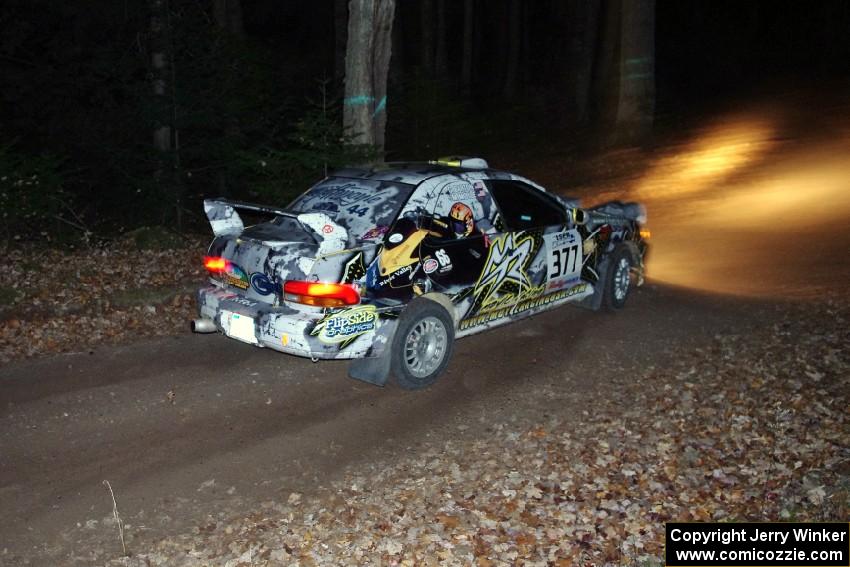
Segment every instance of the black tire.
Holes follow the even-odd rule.
[[[613,311],[622,309],[625,304],[632,287],[631,274],[633,263],[632,255],[626,247],[621,245],[616,248],[610,257],[606,274],[603,298],[603,304],[606,310]]]
[[[400,317],[391,348],[391,369],[397,383],[402,389],[412,390],[421,389],[433,384],[446,368],[453,352],[454,338],[453,319],[441,305],[429,299],[421,298],[412,302],[404,311]],[[424,341],[416,345],[417,340]],[[414,334],[418,332],[419,340]]]

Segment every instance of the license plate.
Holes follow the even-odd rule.
[[[229,326],[227,330],[227,336],[250,343],[257,344],[257,339],[255,333],[254,319],[250,317],[236,313],[227,313],[229,318]]]

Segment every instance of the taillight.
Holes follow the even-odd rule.
[[[313,282],[291,280],[284,283],[284,300],[320,307],[338,307],[348,305],[354,305],[360,303],[360,295],[354,286],[345,284]]]
[[[204,256],[204,265],[207,270],[212,273],[219,273],[224,271],[226,267],[226,261],[223,257]]]

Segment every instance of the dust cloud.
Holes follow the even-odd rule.
[[[689,141],[663,149],[628,190],[628,197],[646,204],[652,237],[648,269],[650,280],[712,292],[771,297],[804,297],[835,289],[846,291],[850,265],[850,120],[844,119],[843,126],[831,115],[828,130],[798,120],[795,126],[787,126],[788,118],[778,111],[753,115],[725,117],[694,133]]]

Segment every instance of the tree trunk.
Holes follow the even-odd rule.
[[[645,135],[652,128],[655,104],[654,39],[655,29],[655,0],[623,0],[622,8],[619,92],[617,118],[617,126],[631,137]]]
[[[213,0],[213,15],[218,27],[239,37],[244,36],[244,30],[241,0]]]
[[[350,0],[349,11],[348,40],[346,54],[345,94],[344,107],[344,129],[352,144],[375,145],[379,151],[383,150],[386,122],[386,94],[388,69],[391,56],[393,15],[395,0]]]
[[[521,41],[521,19],[522,11],[521,0],[509,0],[508,19],[508,50],[507,55],[505,77],[503,85],[503,95],[506,100],[512,100],[517,90],[518,70]]]
[[[171,148],[171,131],[169,105],[167,96],[168,64],[168,52],[169,44],[167,34],[167,6],[165,0],[149,0],[150,18],[151,79],[152,79],[154,115],[153,147],[160,152],[168,152]]]
[[[394,11],[394,20],[392,30],[392,51],[391,55],[388,82],[392,86],[399,85],[403,82],[405,63],[405,43],[403,19],[403,11],[400,5]]]
[[[348,19],[348,4],[347,0],[334,0],[334,77],[339,81],[343,80],[345,76],[345,59]]]
[[[420,43],[420,63],[426,75],[432,76],[434,68],[434,45],[433,22],[433,0],[420,0],[420,26],[421,32]]]
[[[594,56],[598,36],[600,5],[600,0],[570,0],[568,7],[568,12],[571,25],[570,34],[569,74],[573,80],[570,90],[572,94],[572,112],[575,122],[582,124],[587,123],[589,119],[589,104],[594,63]]]
[[[375,105],[372,116],[373,120],[374,143],[381,153],[385,148],[387,113],[387,92],[388,76],[392,52],[392,31],[394,15],[395,0],[377,0],[378,5],[376,10],[374,40],[372,77]]]
[[[176,128],[177,112],[175,89],[175,78],[174,53],[168,0],[148,0],[150,13],[150,37],[151,69],[153,96],[153,147],[158,152],[154,174],[155,181],[171,190],[173,197],[174,215],[173,220],[178,231],[182,230],[182,209],[183,193],[181,180],[178,173],[180,168],[179,133]],[[163,223],[168,221],[167,214],[164,210]]]
[[[474,42],[473,38],[474,30],[474,0],[464,0],[464,16],[463,39],[462,64],[461,73],[461,85],[464,93],[469,94],[471,89],[472,79],[473,51]]]
[[[609,125],[614,122],[616,115],[616,105],[619,86],[619,53],[621,24],[621,0],[603,0],[601,13],[599,17],[599,28],[592,82],[593,116],[604,124]]]
[[[435,72],[438,77],[445,77],[447,70],[447,52],[446,41],[447,37],[446,18],[446,7],[445,0],[437,0],[436,50],[435,57]]]

